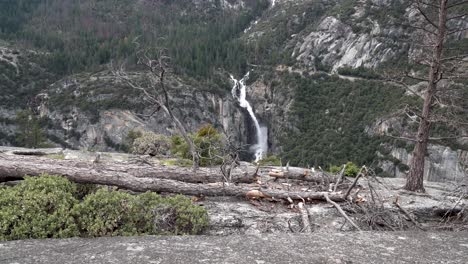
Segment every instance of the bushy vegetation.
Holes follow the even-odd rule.
[[[209,124],[202,127],[194,134],[189,135],[193,141],[200,156],[200,166],[209,166],[221,164],[222,160],[223,142],[222,135],[211,125]],[[171,138],[172,145],[171,148],[171,152],[174,156],[190,160],[193,158],[188,145],[182,137],[178,135],[176,135]]]
[[[82,203],[78,204],[73,211],[77,220],[77,224],[81,234],[93,237],[103,236],[140,235],[146,234],[159,235],[168,235],[173,234],[177,235],[194,234],[198,234],[204,230],[208,223],[206,211],[201,207],[192,205],[191,200],[183,196],[166,197],[164,198],[154,193],[150,192],[135,196],[122,192],[99,189],[98,191],[85,197]]]
[[[127,193],[88,185],[77,185],[62,177],[44,175],[36,178],[26,177],[21,184],[13,187],[0,188],[0,240],[7,240],[41,238],[63,238],[77,236],[94,237],[98,236],[139,235],[147,234],[158,235],[174,235],[197,234],[201,233],[209,223],[206,211],[203,207],[192,205],[191,200],[183,196],[162,197],[154,193],[146,193],[134,196]]]
[[[26,177],[22,183],[14,187],[0,189],[0,240],[8,240],[38,238],[61,238],[77,236],[79,233],[72,212],[73,208],[79,201],[73,196],[76,190],[76,186],[64,178],[47,176],[43,176],[36,178]]]
[[[357,165],[352,162],[347,162],[346,165],[345,172],[344,170],[344,175],[348,177],[356,177],[358,174],[360,170],[360,169]],[[335,174],[341,172],[343,166],[331,166],[330,168],[330,172]]]
[[[141,135],[133,140],[132,149],[131,147],[133,153],[143,155],[160,156],[164,156],[168,155],[170,150],[171,144],[170,140],[167,136],[163,135],[159,135],[152,132],[142,132]]]
[[[281,160],[275,155],[268,155],[262,159],[258,162],[259,165],[264,166],[281,166]]]

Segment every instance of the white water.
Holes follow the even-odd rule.
[[[234,83],[233,87],[232,92],[233,97],[237,99],[241,107],[247,110],[254,123],[256,132],[256,144],[252,146],[252,150],[254,151],[255,155],[255,161],[257,162],[262,159],[267,152],[268,148],[268,133],[266,127],[261,127],[250,104],[246,99],[246,87],[245,82],[249,76],[249,71],[240,81],[236,79],[231,75],[230,76]]]
[[[271,5],[272,7],[276,5],[275,4],[276,0],[271,0]]]

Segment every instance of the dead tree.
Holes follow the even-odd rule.
[[[153,58],[144,50],[137,51],[137,64],[141,66],[146,70],[144,76],[147,82],[139,82],[134,78],[130,77],[122,64],[119,69],[112,69],[114,76],[120,81],[134,89],[142,92],[146,100],[150,102],[154,110],[153,114],[161,109],[169,116],[172,122],[188,145],[193,159],[193,170],[196,171],[199,166],[199,156],[194,143],[188,134],[187,130],[180,120],[174,113],[172,109],[171,101],[165,82],[166,75],[169,73],[169,62],[170,58],[165,54],[165,49],[160,49],[156,52],[158,53],[157,58]]]
[[[466,87],[460,84],[460,80],[466,77],[467,57],[466,50],[449,48],[446,44],[448,40],[464,38],[463,32],[467,30],[466,9],[468,2],[464,0],[413,0],[411,7],[418,12],[417,20],[407,25],[416,30],[417,36],[421,39],[414,39],[413,45],[420,50],[418,58],[413,62],[425,66],[426,70],[417,72],[407,72],[397,81],[393,80],[404,87],[410,92],[421,98],[421,109],[410,109],[411,115],[416,117],[419,123],[417,133],[414,138],[400,138],[404,140],[410,140],[415,143],[406,184],[404,188],[410,191],[425,192],[423,181],[425,160],[428,145],[431,140],[440,140],[461,137],[465,135],[456,135],[452,137],[431,138],[431,129],[435,123],[445,122],[447,126],[453,125],[459,130],[458,125],[468,123],[460,122],[454,123],[454,117],[462,116],[467,114],[466,101]],[[425,83],[425,90],[420,94],[408,85],[409,81]]]

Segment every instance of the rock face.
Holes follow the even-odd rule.
[[[425,160],[424,180],[439,182],[449,181],[453,181],[457,182],[468,179],[468,151],[464,150],[454,150],[447,146],[430,144],[428,147],[428,155]],[[407,173],[407,167],[410,163],[412,156],[410,152],[405,148],[387,145],[389,150],[388,159],[381,161],[379,166],[390,176],[396,177],[405,178]],[[399,131],[401,137],[411,138],[413,135],[408,128],[402,125],[401,119],[394,117],[378,120],[373,126],[367,128],[366,132],[372,135],[378,135],[382,136],[391,134],[391,131]],[[416,122],[416,116],[412,117],[410,115],[408,123],[412,123]],[[413,142],[406,142],[411,144]]]
[[[37,104],[34,108],[43,116],[49,118],[53,124],[48,133],[53,135],[73,148],[88,149],[99,151],[114,149],[124,143],[130,130],[151,131],[156,133],[169,135],[177,132],[169,118],[161,111],[155,111],[157,107],[145,102],[141,96],[133,90],[116,83],[108,71],[91,74],[81,74],[62,80],[51,85],[46,92],[41,94]],[[228,92],[224,94],[205,92],[183,83],[175,78],[171,83],[171,98],[174,112],[181,120],[189,131],[195,131],[208,122],[244,144],[248,144],[249,123]],[[15,112],[5,110],[0,113],[5,118],[14,119]],[[102,107],[102,105],[110,105],[111,107]],[[9,128],[2,125],[3,130]]]
[[[457,182],[468,179],[468,151],[458,150],[453,150],[449,147],[438,145],[429,145],[428,150],[429,154],[425,161],[425,166],[424,179],[430,181],[442,182],[447,181],[453,181]],[[410,163],[412,155],[402,148],[396,148],[391,151],[391,156],[397,159],[406,165]],[[400,171],[399,167],[390,162],[384,162],[382,167],[389,173],[397,177],[406,177],[406,171]]]
[[[297,60],[308,66],[314,66],[317,60],[326,65],[331,65],[333,71],[341,67],[350,67],[355,68],[359,67],[374,68],[394,57],[397,52],[391,48],[388,42],[384,44],[377,36],[382,33],[379,24],[375,24],[373,30],[369,33],[358,34],[353,32],[352,27],[343,23],[335,17],[329,16],[322,20],[315,31],[308,34],[302,41],[298,42],[293,54]]]

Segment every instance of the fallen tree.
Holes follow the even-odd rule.
[[[125,189],[140,192],[150,191],[159,192],[178,193],[187,195],[204,196],[241,196],[251,198],[285,199],[310,200],[326,200],[326,196],[335,201],[344,201],[342,193],[312,192],[291,192],[283,190],[272,190],[262,189],[258,186],[242,186],[228,185],[219,182],[215,183],[201,184],[189,183],[172,179],[156,177],[137,177],[133,173],[143,176],[141,169],[134,165],[114,164],[96,164],[66,160],[54,160],[45,158],[29,156],[14,156],[0,155],[0,181],[20,179],[26,176],[39,176],[43,174],[56,175],[60,175],[65,177],[72,181],[79,183],[86,183],[115,186]],[[198,171],[194,172],[190,169],[176,167],[156,166],[150,166],[154,171],[151,175],[155,176],[160,174],[175,175],[178,173],[186,173],[197,178]],[[219,179],[221,179],[221,172],[219,172]],[[246,171],[240,173],[246,175]],[[202,171],[199,175],[204,175]]]
[[[279,167],[271,166],[269,167],[265,167],[262,169],[267,169],[269,170],[268,174],[270,177],[288,179],[299,180],[319,183],[323,184],[325,183],[330,184],[328,183],[333,183],[337,181],[336,177],[329,175],[322,171],[317,171],[309,169],[297,167]]]
[[[153,165],[146,163],[138,164],[110,162],[102,163],[95,163],[72,160],[62,160],[43,158],[37,156],[21,155],[0,155],[0,182],[6,178],[21,178],[26,174],[32,176],[37,176],[42,173],[55,174],[60,174],[79,169],[81,173],[87,170],[93,170],[100,173],[107,173],[131,175],[138,178],[151,178],[170,179],[184,182],[195,183],[211,183],[223,181],[223,176],[219,167],[203,168],[199,168],[195,173],[191,168],[175,166]],[[235,183],[251,183],[257,181],[256,167],[242,164],[231,171],[231,181]],[[12,172],[10,168],[15,165],[19,167],[15,169],[17,173]],[[27,170],[27,173],[23,173],[22,169]]]

